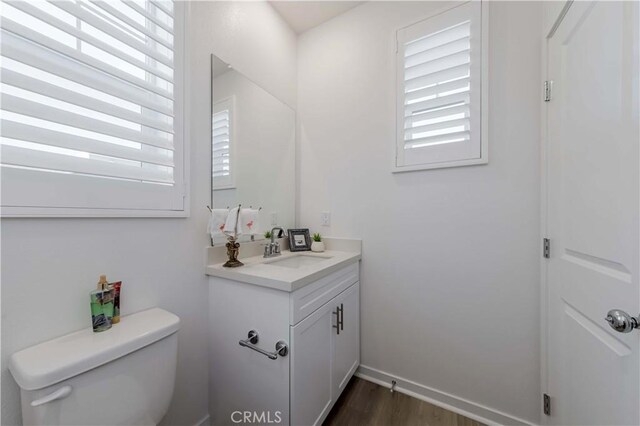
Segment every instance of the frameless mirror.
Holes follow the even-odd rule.
[[[293,228],[295,224],[295,111],[290,107],[215,55],[212,56],[212,209],[225,209],[237,206],[260,208],[259,225],[262,231],[255,239],[262,238],[262,233],[274,227]],[[224,235],[217,235],[213,240],[214,244],[226,242]],[[240,236],[239,242],[250,240],[249,236]]]

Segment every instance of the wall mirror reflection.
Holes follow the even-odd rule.
[[[244,208],[259,209],[256,222],[249,231],[246,227],[238,238],[239,242],[265,238],[263,233],[277,226],[285,229],[295,227],[295,111],[285,103],[268,92],[216,55],[212,55],[212,207],[220,219],[216,223],[219,231],[223,222],[224,212],[240,205]],[[212,244],[216,245],[224,243],[227,239],[223,232],[214,232]]]

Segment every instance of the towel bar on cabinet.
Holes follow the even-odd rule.
[[[262,354],[275,361],[279,356],[283,357],[288,355],[288,348],[287,343],[283,340],[278,341],[275,346],[276,352],[268,352],[254,345],[258,344],[259,338],[258,333],[254,330],[250,330],[248,333],[248,338],[244,340],[239,340],[239,346],[246,347]]]

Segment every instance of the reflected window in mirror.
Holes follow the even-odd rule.
[[[234,103],[233,98],[227,98],[214,104],[213,122],[212,161],[213,185],[213,190],[230,189],[235,186],[234,175],[235,168],[233,150],[235,134],[233,127]]]

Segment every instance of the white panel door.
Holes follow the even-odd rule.
[[[359,282],[350,287],[329,303],[341,308],[339,328],[332,328],[333,337],[335,341],[334,346],[333,372],[334,376],[333,384],[334,400],[338,398],[358,366],[360,361],[359,312]]]
[[[551,416],[545,420],[554,425],[589,425],[640,424],[640,329],[624,334],[610,328],[605,318],[609,309],[620,308],[634,316],[640,314],[639,277],[639,151],[638,108],[639,6],[637,2],[573,2],[555,33],[548,38],[548,79],[553,81],[552,99],[547,104],[547,234],[551,241],[551,257],[547,263],[546,277],[548,287],[547,366],[547,390],[551,397]]]
[[[304,426],[319,424],[327,415],[332,405],[332,372],[333,340],[331,335],[335,316],[333,312],[335,308],[333,302],[329,302],[295,326],[291,327],[291,369],[290,378],[291,382],[290,401],[291,425]]]

